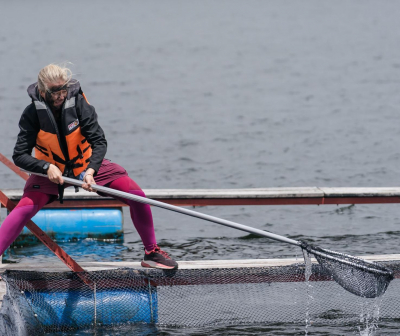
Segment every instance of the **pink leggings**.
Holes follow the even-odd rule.
[[[8,248],[21,232],[26,224],[43,206],[49,202],[51,195],[46,194],[39,192],[34,192],[30,191],[25,193],[20,201],[13,211],[7,216],[0,228],[0,256]],[[145,248],[149,251],[153,249],[157,243],[156,241],[151,210],[149,205],[144,204],[121,198],[117,198],[126,204],[130,206],[130,212],[133,223],[141,238]],[[128,176],[124,176],[107,184],[106,186],[115,189],[140,196],[145,197],[144,193],[138,185]]]

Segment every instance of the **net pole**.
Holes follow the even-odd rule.
[[[143,197],[124,192],[110,188],[92,184],[91,186],[93,190],[119,197],[162,208],[205,220],[244,231],[247,232],[266,237],[301,247],[302,243],[298,241],[282,236],[269,232],[251,227],[241,224],[216,217],[191,210]],[[62,176],[64,181],[69,184],[82,187],[84,183],[79,180]],[[28,173],[48,178],[48,175],[26,171],[24,171]]]

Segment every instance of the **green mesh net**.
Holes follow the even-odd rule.
[[[381,319],[400,319],[400,281],[395,278],[383,296],[373,299],[362,298],[351,293],[340,286],[325,269],[318,264],[312,264],[312,273],[309,284],[305,283],[305,265],[300,263],[290,266],[214,268],[202,269],[181,269],[174,271],[166,271],[154,269],[120,269],[89,272],[85,275],[92,280],[93,285],[88,286],[75,274],[71,272],[54,273],[50,272],[8,271],[2,275],[7,285],[7,292],[0,313],[0,335],[42,335],[48,333],[104,328],[113,329],[124,328],[128,325],[147,324],[159,326],[183,326],[192,327],[216,325],[226,325],[284,323],[303,323],[307,319],[314,325],[356,325],[360,323],[360,308],[372,302],[380,307],[379,313]],[[394,271],[395,277],[400,273],[400,262],[387,262],[382,265]]]

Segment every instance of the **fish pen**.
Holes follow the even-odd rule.
[[[366,322],[359,318],[363,314],[374,322],[400,318],[398,307],[400,303],[400,254],[370,258],[394,271],[395,278],[384,295],[373,299],[363,298],[350,293],[337,284],[318,263],[312,263],[310,279],[306,281],[306,266],[301,260],[285,259],[181,262],[178,270],[143,269],[136,263],[81,263],[87,270],[85,277],[90,280],[90,284],[75,273],[63,271],[42,265],[40,271],[26,271],[26,265],[10,265],[2,275],[7,288],[0,314],[0,335],[43,335],[47,333],[102,329],[114,330],[128,325],[143,324],[161,326],[197,327],[215,325],[236,325],[290,323],[297,324],[306,322],[314,326],[323,325],[340,326],[347,325],[357,327]]]
[[[357,328],[380,321],[398,319],[397,307],[400,303],[400,255],[372,256],[359,258],[326,249],[269,232],[172,205],[213,205],[312,204],[374,203],[400,203],[400,188],[285,188],[227,192],[205,190],[203,194],[196,190],[197,198],[193,198],[193,191],[187,192],[167,191],[167,203],[142,197],[95,185],[94,189],[102,193],[156,206],[297,246],[302,249],[305,261],[288,259],[179,262],[179,270],[165,270],[141,268],[138,263],[117,262],[99,263],[77,263],[41,229],[32,220],[26,225],[36,238],[46,245],[72,272],[61,269],[53,264],[28,265],[23,263],[16,265],[0,265],[0,271],[6,287],[0,312],[0,335],[42,335],[56,333],[87,332],[105,330],[120,330],[126,326],[149,325],[158,327],[200,327],[224,325],[245,325],[302,324],[308,326],[328,325],[335,327],[346,325]],[[0,191],[1,204],[10,211],[16,204]],[[95,200],[100,208],[109,207],[111,203]],[[70,184],[80,186],[83,182],[64,178]],[[86,200],[76,200],[69,205],[81,203],[87,207]],[[313,264],[310,257],[315,257]]]

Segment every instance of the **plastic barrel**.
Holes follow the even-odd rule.
[[[157,314],[158,310],[157,301],[157,292],[155,287],[151,287],[153,290],[143,289],[116,289],[96,291],[96,300],[93,292],[84,292],[71,290],[64,292],[35,292],[34,295],[25,291],[25,295],[34,315],[43,326],[49,328],[58,328],[63,327],[80,328],[94,324],[101,325],[105,325],[131,323],[157,323]]]
[[[58,241],[68,241],[79,240],[87,238],[118,240],[123,239],[123,221],[122,208],[93,208],[89,209],[43,209],[36,214],[32,220],[44,231],[54,239]],[[37,242],[37,240],[26,227],[14,243],[13,246],[28,245]]]

